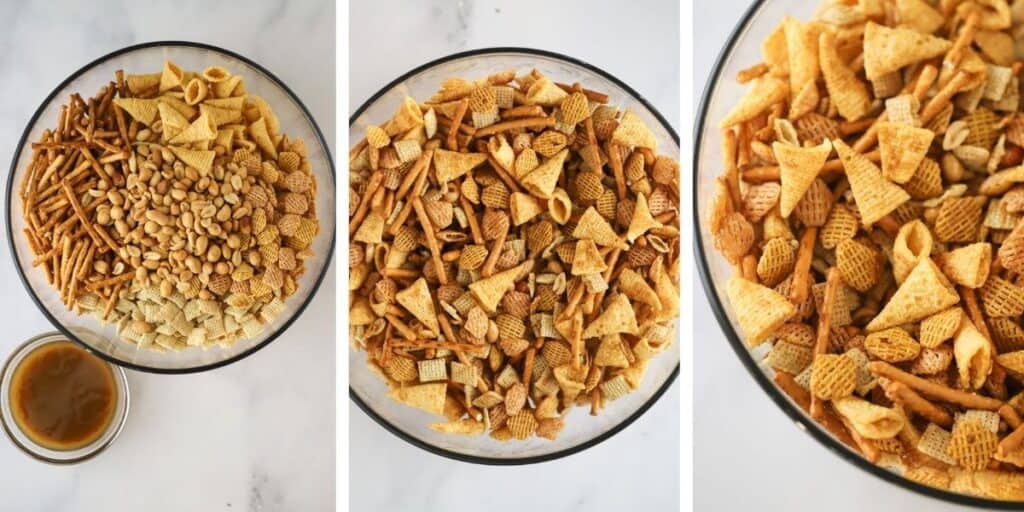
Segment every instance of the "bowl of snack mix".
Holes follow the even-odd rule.
[[[974,2],[883,1],[873,2],[755,2],[732,34],[705,89],[697,127],[694,186],[699,270],[708,297],[726,337],[757,383],[798,426],[845,460],[885,480],[932,497],[975,506],[1019,509],[1024,503],[1024,331],[1020,325],[1024,306],[1021,206],[1024,147],[1019,78],[1021,3],[994,0]]]
[[[326,273],[334,245],[334,169],[326,143],[311,113],[282,81],[253,61],[226,50],[193,42],[154,42],[123,48],[87,64],[55,88],[33,115],[17,146],[7,184],[7,235],[22,282],[39,309],[64,335],[112,363],[133,369],[161,373],[188,373],[216,368],[244,358],[279,337],[306,308]]]
[[[551,460],[584,450],[619,432],[643,414],[673,382],[679,367],[676,321],[679,314],[678,137],[663,117],[636,92],[604,71],[569,57],[533,49],[491,48],[456,54],[422,65],[390,83],[359,108],[350,119],[349,283],[350,397],[381,426],[416,446],[453,459],[486,464],[524,464]]]

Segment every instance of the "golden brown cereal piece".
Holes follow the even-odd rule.
[[[795,261],[795,251],[792,245],[787,241],[780,238],[776,238],[768,241],[762,249],[762,253],[757,265],[757,273],[762,283],[768,286],[774,286],[780,282],[792,272]]]
[[[999,442],[998,436],[993,432],[976,421],[958,421],[953,428],[948,448],[948,454],[958,462],[960,466],[966,469],[979,470],[986,468]]]
[[[536,431],[538,423],[532,412],[528,410],[523,410],[516,414],[510,414],[506,424],[513,439],[525,440]]]
[[[985,202],[983,198],[973,196],[946,199],[939,208],[938,215],[935,222],[934,230],[937,240],[944,242],[972,242],[977,241],[977,235],[982,213],[982,207]]]
[[[820,179],[816,179],[811,185],[797,205],[793,213],[795,218],[805,225],[819,227],[825,224],[834,202],[833,198],[826,184]]]
[[[821,354],[814,358],[810,383],[810,390],[817,397],[823,400],[831,400],[851,395],[855,389],[857,381],[857,366],[853,359],[844,354]]]
[[[912,373],[919,375],[936,375],[944,372],[950,367],[954,356],[952,348],[947,345],[942,345],[936,348],[922,348],[920,355],[913,363],[910,369]]]
[[[398,356],[388,358],[384,365],[384,370],[389,377],[399,382],[409,382],[417,380],[419,377],[417,369],[417,364],[412,358]]]
[[[876,125],[878,130],[878,138],[883,174],[888,179],[897,183],[906,183],[912,178],[927,152],[935,134],[929,130],[908,125],[889,122],[881,122]]]
[[[834,249],[844,240],[850,239],[855,235],[859,228],[859,221],[852,211],[844,205],[836,205],[830,212],[827,220],[825,224],[821,229],[819,236],[820,242],[825,249]]]
[[[892,363],[912,360],[917,357],[921,349],[920,344],[902,328],[896,327],[868,334],[864,342],[864,347],[867,352],[878,359]]]
[[[874,249],[862,243],[852,239],[840,241],[836,248],[836,266],[844,281],[853,288],[861,292],[866,292],[876,284],[880,276],[881,270],[879,265],[878,254]]]
[[[1015,317],[1024,313],[1024,289],[1010,281],[997,276],[991,276],[979,290],[979,295],[987,315],[994,317]]]
[[[563,100],[560,106],[563,122],[569,125],[574,125],[584,120],[590,116],[590,109],[589,102],[585,94],[581,92],[575,92]]]
[[[921,322],[919,331],[920,343],[924,348],[935,348],[947,340],[952,338],[959,329],[963,316],[963,310],[958,307],[954,307],[927,317]]]

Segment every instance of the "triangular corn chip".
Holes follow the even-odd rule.
[[[790,117],[794,119],[798,118],[807,112],[806,106],[800,107],[796,99],[809,84],[813,84],[816,80],[820,71],[818,59],[818,39],[823,27],[819,23],[811,22],[804,23],[792,17],[787,16],[784,21],[784,27],[787,49],[790,84],[791,106]],[[817,102],[809,106],[813,109]]]
[[[577,240],[573,256],[571,275],[583,275],[604,272],[607,268],[607,264],[601,256],[596,246],[592,240],[587,239]]]
[[[252,102],[260,113],[260,117],[264,118],[268,132],[275,138],[280,132],[280,123],[276,115],[266,101],[258,95],[252,95],[251,98]]]
[[[216,153],[211,150],[193,150],[176,146],[168,146],[176,157],[187,165],[194,168],[201,173],[206,173],[211,169]]]
[[[909,28],[890,28],[868,21],[865,28],[864,39],[864,67],[868,80],[875,80],[891,72],[897,71],[908,65],[945,54],[953,46],[950,41],[925,34]]]
[[[203,104],[219,108],[231,110],[237,110],[241,111],[244,107],[246,98],[245,96],[237,96],[235,97],[206,99]]]
[[[636,202],[633,214],[627,232],[627,238],[631,243],[648,231],[650,229],[658,228],[664,225],[654,219],[650,211],[647,199],[644,194],[637,194]]]
[[[641,147],[655,150],[657,145],[656,138],[643,121],[628,108],[612,134],[612,141],[623,147]]]
[[[371,244],[381,243],[383,240],[383,232],[385,225],[385,219],[377,212],[371,210],[364,219],[353,237],[353,240]]]
[[[527,103],[536,105],[549,106],[558,106],[569,95],[547,77],[542,77],[535,81],[528,89],[526,95]]]
[[[214,141],[214,146],[219,146],[224,148],[229,154],[233,149],[234,131],[227,129],[218,130],[217,135]]]
[[[785,21],[783,20],[761,44],[761,51],[764,62],[768,65],[772,73],[777,76],[788,76],[788,53],[785,32]]]
[[[832,143],[826,138],[822,143],[816,146],[806,148],[787,144],[780,142],[774,142],[772,148],[780,169],[781,189],[779,203],[780,213],[783,218],[787,219],[816,178],[832,150]]]
[[[727,294],[738,323],[748,346],[753,347],[767,340],[775,330],[791,318],[796,311],[795,306],[785,297],[774,290],[750,281],[738,276],[732,276],[727,285]]]
[[[158,86],[160,83],[162,73],[149,73],[151,74],[126,75],[125,80],[129,90],[133,94],[138,94]]]
[[[618,290],[634,301],[646,304],[650,306],[655,310],[661,309],[661,303],[658,295],[643,277],[631,268],[626,267],[620,272],[617,282]]]
[[[866,84],[859,79],[854,71],[843,62],[837,50],[835,36],[829,32],[823,32],[819,38],[819,63],[829,95],[831,103],[835,106],[840,115],[849,121],[854,121],[863,117],[870,111],[872,100]]]
[[[423,114],[418,103],[411,97],[405,96],[401,104],[395,114],[391,119],[384,127],[388,134],[393,136],[399,134],[404,133],[415,127],[422,126],[424,122]]]
[[[756,117],[773,105],[786,99],[789,94],[788,83],[775,76],[767,75],[756,80],[730,112],[720,121],[719,126],[725,128],[747,121]]]
[[[853,429],[862,437],[868,439],[888,439],[893,437],[903,429],[905,422],[905,417],[893,409],[881,406],[856,397],[844,397],[832,401],[833,406],[838,413],[848,420]]]
[[[547,210],[547,203],[529,194],[518,192],[513,192],[509,199],[510,216],[514,226],[518,226],[523,224],[531,219]]]
[[[903,123],[881,122],[876,124],[878,131],[878,139],[883,175],[888,179],[897,183],[905,183],[911,179],[927,152],[934,137],[934,133],[928,129],[914,127]]]
[[[112,101],[127,113],[134,119],[147,126],[151,125],[157,118],[159,110],[157,101],[152,99],[124,98],[117,98]]]
[[[942,27],[945,21],[943,15],[923,0],[896,0],[896,6],[899,18],[903,24],[920,32],[926,34],[930,34]]]
[[[965,389],[978,389],[983,386],[993,368],[992,345],[989,341],[977,328],[970,319],[965,316],[962,320],[960,327],[954,338],[953,347],[958,371],[960,386]]]
[[[197,115],[198,111],[195,107],[189,105],[181,99],[169,94],[156,98],[156,101],[167,104],[168,105],[179,112],[187,119],[193,119]]]
[[[1012,375],[1019,379],[1024,379],[1024,350],[1017,351],[996,355],[997,362],[1007,370]]]
[[[862,223],[866,226],[870,226],[908,200],[910,196],[900,187],[884,179],[880,169],[864,156],[856,152],[840,139],[836,139],[832,142],[842,162],[856,203],[861,215]]]
[[[200,112],[209,116],[217,126],[233,123],[240,121],[242,117],[242,111],[218,107],[204,103],[200,105],[199,104]]]
[[[183,85],[184,73],[176,64],[169,60],[166,60],[161,74],[159,90],[162,93],[169,90],[182,87]]]
[[[868,333],[921,320],[933,314],[941,311],[959,302],[959,296],[931,258],[922,258],[879,313],[865,328]]]
[[[629,360],[625,353],[621,336],[617,334],[613,334],[602,337],[592,363],[596,366],[625,368],[629,366]]]
[[[500,301],[508,291],[512,289],[518,277],[532,262],[528,261],[520,265],[469,284],[469,289],[480,304],[488,313],[494,313]]]
[[[572,236],[578,239],[589,239],[602,246],[618,247],[624,250],[630,248],[615,232],[609,223],[591,205],[580,218],[572,234]]]
[[[215,139],[217,132],[216,125],[213,120],[207,113],[202,114],[186,128],[182,130],[174,137],[169,141],[173,144],[187,144],[211,140]]]
[[[389,395],[393,400],[440,416],[444,416],[444,408],[446,396],[447,382],[436,382],[434,383],[417,385],[405,387],[397,387],[390,390]]]
[[[636,321],[635,312],[628,298],[623,294],[618,294],[610,301],[599,316],[585,328],[582,336],[584,339],[600,337],[619,333],[636,334],[640,331]]]
[[[549,199],[554,191],[563,170],[563,166],[569,152],[568,148],[564,148],[552,157],[546,160],[520,180],[522,184],[531,194],[544,199]]]
[[[900,229],[893,243],[892,253],[893,275],[898,285],[902,283],[922,258],[929,257],[932,251],[933,243],[933,238],[929,229],[924,223],[916,219],[903,225]]]
[[[257,145],[265,154],[276,160],[277,156],[276,146],[274,142],[271,138],[267,128],[265,118],[261,117],[249,125],[249,132]]]
[[[988,278],[992,260],[992,246],[988,243],[980,242],[954,249],[936,256],[936,262],[948,278],[953,282],[973,289],[980,288]]]
[[[173,135],[167,135],[166,133],[170,127],[177,133],[186,128],[190,125],[189,120],[182,114],[167,103],[162,102],[158,102],[158,108],[164,131],[168,138],[173,137]]]
[[[233,75],[224,80],[223,80],[210,84],[214,94],[217,98],[224,98],[231,97],[234,93],[240,89],[244,89],[242,82],[242,77],[238,75]]]
[[[469,171],[487,160],[487,155],[483,153],[463,153],[445,150],[439,148],[434,150],[433,159],[437,180],[442,184],[464,175]]]
[[[654,282],[654,288],[662,307],[657,312],[652,320],[656,322],[669,321],[678,317],[680,308],[680,294],[678,285],[672,279],[666,271],[663,264],[663,257],[659,256],[651,266],[650,276]]]
[[[395,294],[395,300],[407,310],[436,336],[439,334],[440,330],[433,302],[428,285],[425,279],[421,277],[411,285]]]

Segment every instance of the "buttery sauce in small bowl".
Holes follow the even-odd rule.
[[[124,372],[57,333],[36,336],[14,351],[0,373],[0,418],[3,428],[15,445],[30,455],[45,462],[63,464],[79,462],[91,458],[111,444],[121,431],[128,411],[128,388]]]

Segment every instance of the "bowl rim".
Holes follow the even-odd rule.
[[[698,272],[703,289],[713,313],[726,338],[747,371],[774,402],[798,427],[842,459],[875,476],[903,488],[937,500],[991,509],[1010,510],[1019,510],[1024,502],[986,499],[939,489],[921,484],[872,463],[847,448],[798,410],[762,371],[731,323],[726,313],[724,304],[719,300],[706,255],[703,250],[703,241],[701,231],[700,207],[698,203],[700,156],[700,150],[712,94],[720,81],[724,66],[739,40],[767,0],[754,0],[733,28],[725,44],[717,56],[703,90],[694,123],[693,184],[693,195],[694,249]]]
[[[586,450],[616,435],[635,421],[654,405],[676,380],[681,366],[677,365],[650,398],[622,421],[607,431],[593,438],[571,447],[542,455],[514,458],[485,457],[460,453],[430,444],[402,430],[381,416],[349,385],[349,397],[358,407],[378,424],[399,438],[430,453],[458,461],[476,464],[498,466],[511,466],[541,463],[563,458]],[[453,53],[427,62],[404,73],[384,86],[363,103],[349,118],[350,128],[369,106],[397,85],[412,76],[435,66],[466,57],[505,53],[525,54],[559,60],[581,67],[608,80],[631,95],[647,109],[667,131],[678,146],[680,142],[678,134],[659,111],[652,106],[645,97],[611,74],[585,61],[556,52],[526,47],[485,47]]]
[[[14,179],[20,155],[28,139],[31,130],[46,108],[66,86],[95,67],[115,57],[140,50],[163,47],[185,47],[210,51],[236,59],[254,68],[282,90],[299,108],[309,121],[318,141],[325,153],[333,186],[337,183],[335,163],[328,144],[316,120],[306,106],[284,82],[262,65],[236,52],[211,44],[182,40],[159,40],[134,44],[115,50],[93,60],[78,69],[57,85],[45,98],[28,121],[12,156],[5,194],[7,215],[5,221],[9,249],[21,282],[35,305],[60,333],[109,363],[141,372],[178,375],[203,372],[226,366],[249,356],[268,345],[279,337],[300,317],[316,295],[331,265],[336,241],[336,229],[331,233],[327,257],[320,275],[315,278],[309,294],[296,311],[278,330],[259,343],[231,357],[207,364],[184,368],[158,368],[124,361],[95,349],[70,331],[50,313],[33,291],[16,250],[11,215],[14,211],[13,201]],[[329,213],[332,217],[336,217],[336,210]]]

